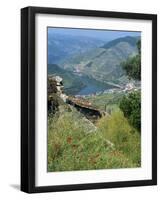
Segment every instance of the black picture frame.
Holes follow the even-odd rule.
[[[89,10],[64,9],[60,8],[31,7],[21,8],[21,190],[28,193],[47,192],[53,192],[73,190],[98,189],[105,188],[128,187],[134,186],[138,186],[157,185],[157,15],[151,14],[128,13],[103,11]],[[36,187],[35,184],[35,119],[35,53],[35,14],[58,14],[63,15],[84,16],[99,17],[118,18],[127,19],[152,20],[152,179],[148,180],[127,181],[115,182],[90,183],[86,184],[65,185],[53,186],[48,186]]]

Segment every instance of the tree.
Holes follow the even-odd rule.
[[[123,112],[125,117],[128,118],[130,124],[140,131],[141,127],[141,112],[140,114],[141,108],[141,96],[140,91],[136,91],[131,93],[127,95],[126,95],[121,99],[119,107],[120,107],[120,108]]]
[[[121,99],[119,107],[123,112],[125,117],[129,119],[130,124],[140,131],[141,129],[141,95],[140,91],[137,91],[133,92],[129,93],[131,94],[126,95]],[[140,39],[137,43],[138,53],[136,56],[128,58],[122,65],[123,69],[127,72],[126,73],[130,80],[131,79],[137,80],[141,80],[141,42]]]
[[[138,54],[136,56],[132,57],[130,57],[124,62],[122,64],[123,69],[125,70],[127,75],[128,75],[129,79],[141,80],[141,42],[140,39],[137,43]]]

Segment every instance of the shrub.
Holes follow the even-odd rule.
[[[124,70],[125,70],[127,75],[128,75],[129,79],[140,80],[141,80],[141,41],[140,39],[137,43],[138,54],[137,55],[133,57],[129,57],[127,60],[122,63],[122,66]]]
[[[140,131],[141,129],[141,95],[140,91],[134,91],[136,92],[131,92],[131,93],[123,97],[121,101],[120,102],[119,108],[120,106],[120,108],[123,112],[125,117],[127,117],[131,125],[132,125],[137,129]]]

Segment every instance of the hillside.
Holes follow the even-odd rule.
[[[138,41],[139,37],[134,37],[126,36],[128,37],[119,38],[111,41],[97,48],[95,48],[84,53],[80,53],[76,55],[71,58],[65,60],[60,64],[62,65],[64,69],[66,69],[80,73],[85,74],[97,80],[104,81],[110,81],[118,84],[121,83],[125,83],[127,82],[127,78],[123,70],[122,71],[121,63],[126,60],[129,56],[133,56],[137,53],[136,42]]]
[[[109,118],[105,117],[100,119],[95,129],[94,129],[88,121],[86,122],[85,118],[79,113],[75,110],[69,111],[71,112],[65,110],[62,106],[60,111],[53,116],[48,118],[48,172],[64,171],[83,170],[103,169],[126,168],[133,168],[140,167],[140,137],[138,133],[129,125],[127,121],[121,113],[115,113]]]

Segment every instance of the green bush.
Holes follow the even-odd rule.
[[[131,79],[131,78],[135,80],[141,80],[141,42],[140,39],[137,43],[138,53],[137,55],[133,57],[129,57],[127,60],[122,63],[122,66],[129,78]]]
[[[123,68],[126,72],[126,73],[130,79],[131,78],[132,78],[136,80],[140,80],[141,78],[141,60],[140,55],[136,55],[136,56],[128,58],[125,62],[122,63]]]
[[[120,102],[119,108],[120,106],[120,108],[123,112],[125,117],[127,117],[131,125],[132,125],[140,131],[141,129],[141,95],[140,91],[134,91],[136,92],[132,92],[127,95],[124,96]]]

